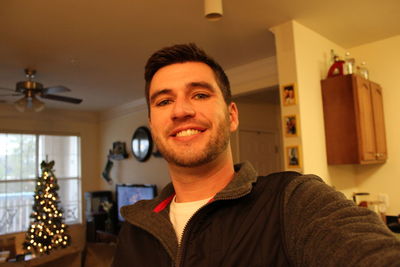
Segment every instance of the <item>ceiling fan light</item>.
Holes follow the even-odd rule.
[[[39,100],[34,96],[31,97],[27,96],[29,97],[24,97],[16,101],[14,104],[17,110],[21,112],[24,112],[28,110],[32,110],[36,112],[39,112],[43,110],[45,106],[43,102]]]
[[[27,106],[27,102],[28,102],[26,97],[24,97],[20,99],[16,101],[15,101],[14,105],[16,109],[20,112],[24,112],[26,110]]]
[[[32,108],[35,112],[39,112],[43,110],[45,106],[45,105],[42,101],[38,100],[34,95],[31,99],[31,102]]]

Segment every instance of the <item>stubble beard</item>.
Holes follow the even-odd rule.
[[[168,149],[167,145],[157,136],[152,136],[160,152],[168,163],[173,164],[177,166],[184,167],[197,167],[211,162],[215,159],[222,153],[226,150],[229,144],[230,134],[230,124],[229,115],[227,112],[224,120],[219,121],[217,126],[217,130],[211,137],[209,141],[206,145],[204,151],[194,151],[189,147],[183,151],[176,151],[172,149]]]

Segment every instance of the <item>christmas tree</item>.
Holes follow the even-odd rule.
[[[24,245],[24,248],[30,252],[42,254],[44,253],[49,254],[52,250],[69,246],[71,239],[68,233],[67,225],[63,221],[63,211],[59,206],[59,198],[57,192],[59,188],[56,177],[53,172],[54,161],[49,162],[43,161],[41,164],[42,175],[37,180],[34,198],[34,202],[32,214],[31,213],[32,222],[26,234]]]

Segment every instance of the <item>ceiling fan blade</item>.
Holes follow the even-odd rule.
[[[43,89],[43,94],[47,94],[51,93],[50,94],[63,92],[67,92],[71,91],[70,89],[64,86],[58,85],[60,86],[55,86],[44,88]]]
[[[62,96],[49,94],[42,94],[41,97],[47,99],[59,101],[70,102],[68,103],[78,104],[82,102],[82,99],[80,99],[69,97]]]

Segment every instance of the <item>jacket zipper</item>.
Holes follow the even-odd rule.
[[[201,210],[210,204],[211,203],[207,203],[196,211],[189,219],[185,225],[183,230],[181,238],[181,242],[178,246],[178,252],[176,260],[176,267],[182,266],[183,262],[182,263],[183,259],[182,255],[184,255],[183,253],[186,246],[183,245],[187,242],[185,242],[187,238],[184,238],[188,236],[188,229],[189,225],[192,220],[193,217],[201,211],[199,210]]]
[[[178,267],[183,266],[183,257],[185,250],[188,237],[191,226],[189,229],[189,227],[194,216],[198,214],[204,209],[217,201],[224,200],[231,200],[238,199],[248,194],[251,190],[249,191],[241,194],[241,195],[229,197],[221,198],[219,198],[211,202],[209,202],[200,208],[190,217],[183,230],[182,236],[181,238],[181,242],[178,247],[178,251],[176,261],[175,267]]]

